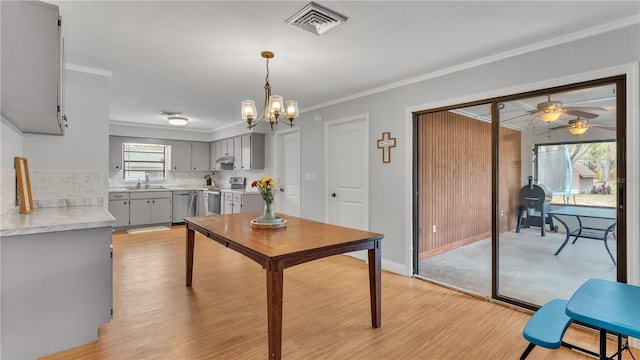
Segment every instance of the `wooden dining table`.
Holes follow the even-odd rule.
[[[283,271],[287,268],[310,261],[334,255],[361,250],[368,250],[368,264],[372,328],[381,327],[381,240],[385,235],[290,216],[286,216],[287,226],[282,228],[252,228],[250,222],[262,213],[241,213],[235,214],[192,217],[185,218],[186,230],[186,287],[192,287],[195,238],[195,231],[257,262],[266,270],[267,307],[268,319],[268,341],[269,359],[282,359],[282,333]]]

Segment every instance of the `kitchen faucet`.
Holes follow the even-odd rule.
[[[147,190],[150,186],[150,181],[148,173],[145,172],[145,188],[147,188]]]

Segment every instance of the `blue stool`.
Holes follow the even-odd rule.
[[[562,337],[573,320],[566,315],[565,311],[568,301],[563,299],[554,299],[543,306],[537,311],[533,315],[527,323],[523,331],[523,337],[530,342],[528,346],[519,359],[524,360],[530,353],[536,345],[550,349],[557,349],[562,346],[578,350],[591,355],[598,356],[598,354],[590,351],[562,341]]]

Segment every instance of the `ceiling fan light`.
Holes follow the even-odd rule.
[[[576,135],[580,135],[585,133],[588,129],[588,127],[569,127],[568,129],[572,134]]]
[[[540,120],[544,121],[545,122],[551,122],[555,121],[561,116],[562,112],[563,111],[554,111],[556,110],[548,112],[542,112],[544,113],[540,114]]]
[[[174,115],[166,117],[170,125],[183,126],[187,124],[189,120],[188,118],[180,115]]]

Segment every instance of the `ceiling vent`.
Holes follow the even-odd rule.
[[[347,21],[348,18],[313,2],[311,2],[293,16],[286,20],[286,24],[317,35],[321,35],[333,28]]]

